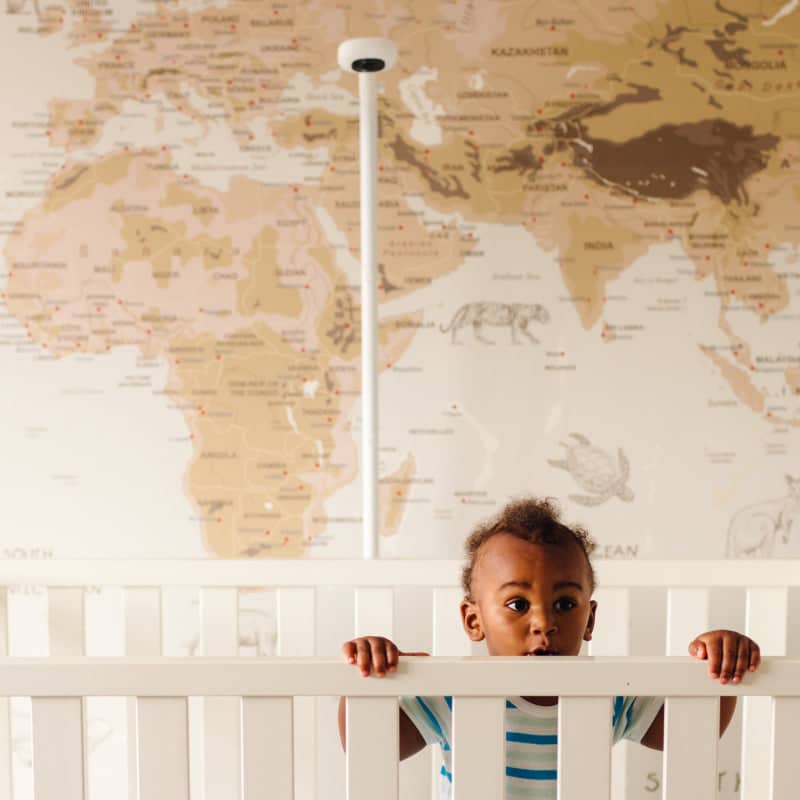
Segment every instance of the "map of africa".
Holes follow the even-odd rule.
[[[588,525],[603,557],[800,557],[800,222],[800,4],[795,0],[483,3],[479,2],[160,2],[8,0],[2,20],[4,92],[0,365],[5,386],[1,406],[4,557],[357,557],[360,551],[360,437],[358,118],[357,81],[336,66],[336,46],[350,36],[387,36],[398,44],[399,65],[382,76],[379,100],[379,206],[381,554],[391,557],[458,557],[465,533],[515,494],[558,497],[567,518]]]

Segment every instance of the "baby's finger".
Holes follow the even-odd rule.
[[[689,654],[699,659],[704,660],[708,654],[705,645],[701,640],[695,639],[690,643],[688,648]]]
[[[750,643],[748,639],[744,638],[740,640],[738,647],[738,652],[733,679],[733,683],[739,683],[747,670],[750,662]]]
[[[709,641],[704,643],[707,651],[709,667],[708,672],[711,677],[715,679],[719,677],[722,660],[722,645],[721,641],[718,637],[714,637]]]
[[[343,656],[348,663],[355,663],[356,659],[356,651],[357,653],[356,643],[351,640],[346,642],[342,646],[341,651]]]
[[[387,639],[386,646],[387,669],[392,672],[396,670],[399,658],[399,651],[396,645]]]
[[[761,659],[760,649],[756,642],[749,640],[749,655],[750,659],[749,666],[749,671],[755,671],[758,667],[760,665]]]
[[[387,662],[386,653],[386,641],[379,637],[369,637],[368,640],[372,656],[372,661],[375,671],[377,677],[381,677],[385,674]]]
[[[725,634],[722,638],[722,658],[720,668],[720,682],[723,684],[727,683],[733,677],[738,655],[738,650],[741,639],[738,635],[729,636]]]
[[[367,640],[363,638],[360,638],[356,640],[357,653],[356,656],[356,664],[363,676],[368,676],[370,673],[372,662],[371,648]]]

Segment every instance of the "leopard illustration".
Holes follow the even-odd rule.
[[[440,326],[440,330],[444,333],[451,331],[451,341],[456,345],[458,331],[465,326],[471,325],[476,338],[485,344],[495,344],[482,335],[482,325],[507,326],[510,330],[512,343],[519,344],[517,334],[520,333],[533,343],[540,343],[531,333],[528,326],[531,321],[546,323],[550,321],[550,314],[544,307],[538,304],[479,302],[465,304],[458,309],[447,326]]]

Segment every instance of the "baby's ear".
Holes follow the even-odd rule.
[[[597,601],[591,599],[590,604],[591,610],[587,622],[586,628],[584,632],[583,639],[585,641],[589,641],[592,639],[592,635],[596,619]]]
[[[460,610],[463,628],[472,642],[482,641],[484,637],[480,620],[480,616],[476,604],[467,598],[465,598],[460,605]]]

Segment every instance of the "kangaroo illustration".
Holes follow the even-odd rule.
[[[778,499],[756,503],[745,507],[736,512],[731,519],[728,530],[726,554],[727,558],[769,558],[787,550],[792,532],[792,528],[800,524],[800,479],[787,475],[786,479],[788,490],[785,497]]]
[[[471,325],[476,338],[485,344],[495,344],[482,335],[482,325],[503,326],[509,327],[513,343],[518,344],[517,335],[518,331],[533,343],[539,343],[529,330],[528,325],[531,320],[541,323],[547,323],[550,318],[549,312],[539,304],[476,302],[465,304],[458,309],[448,326],[440,326],[440,330],[444,333],[452,331],[451,340],[455,345],[458,331],[463,327]]]

